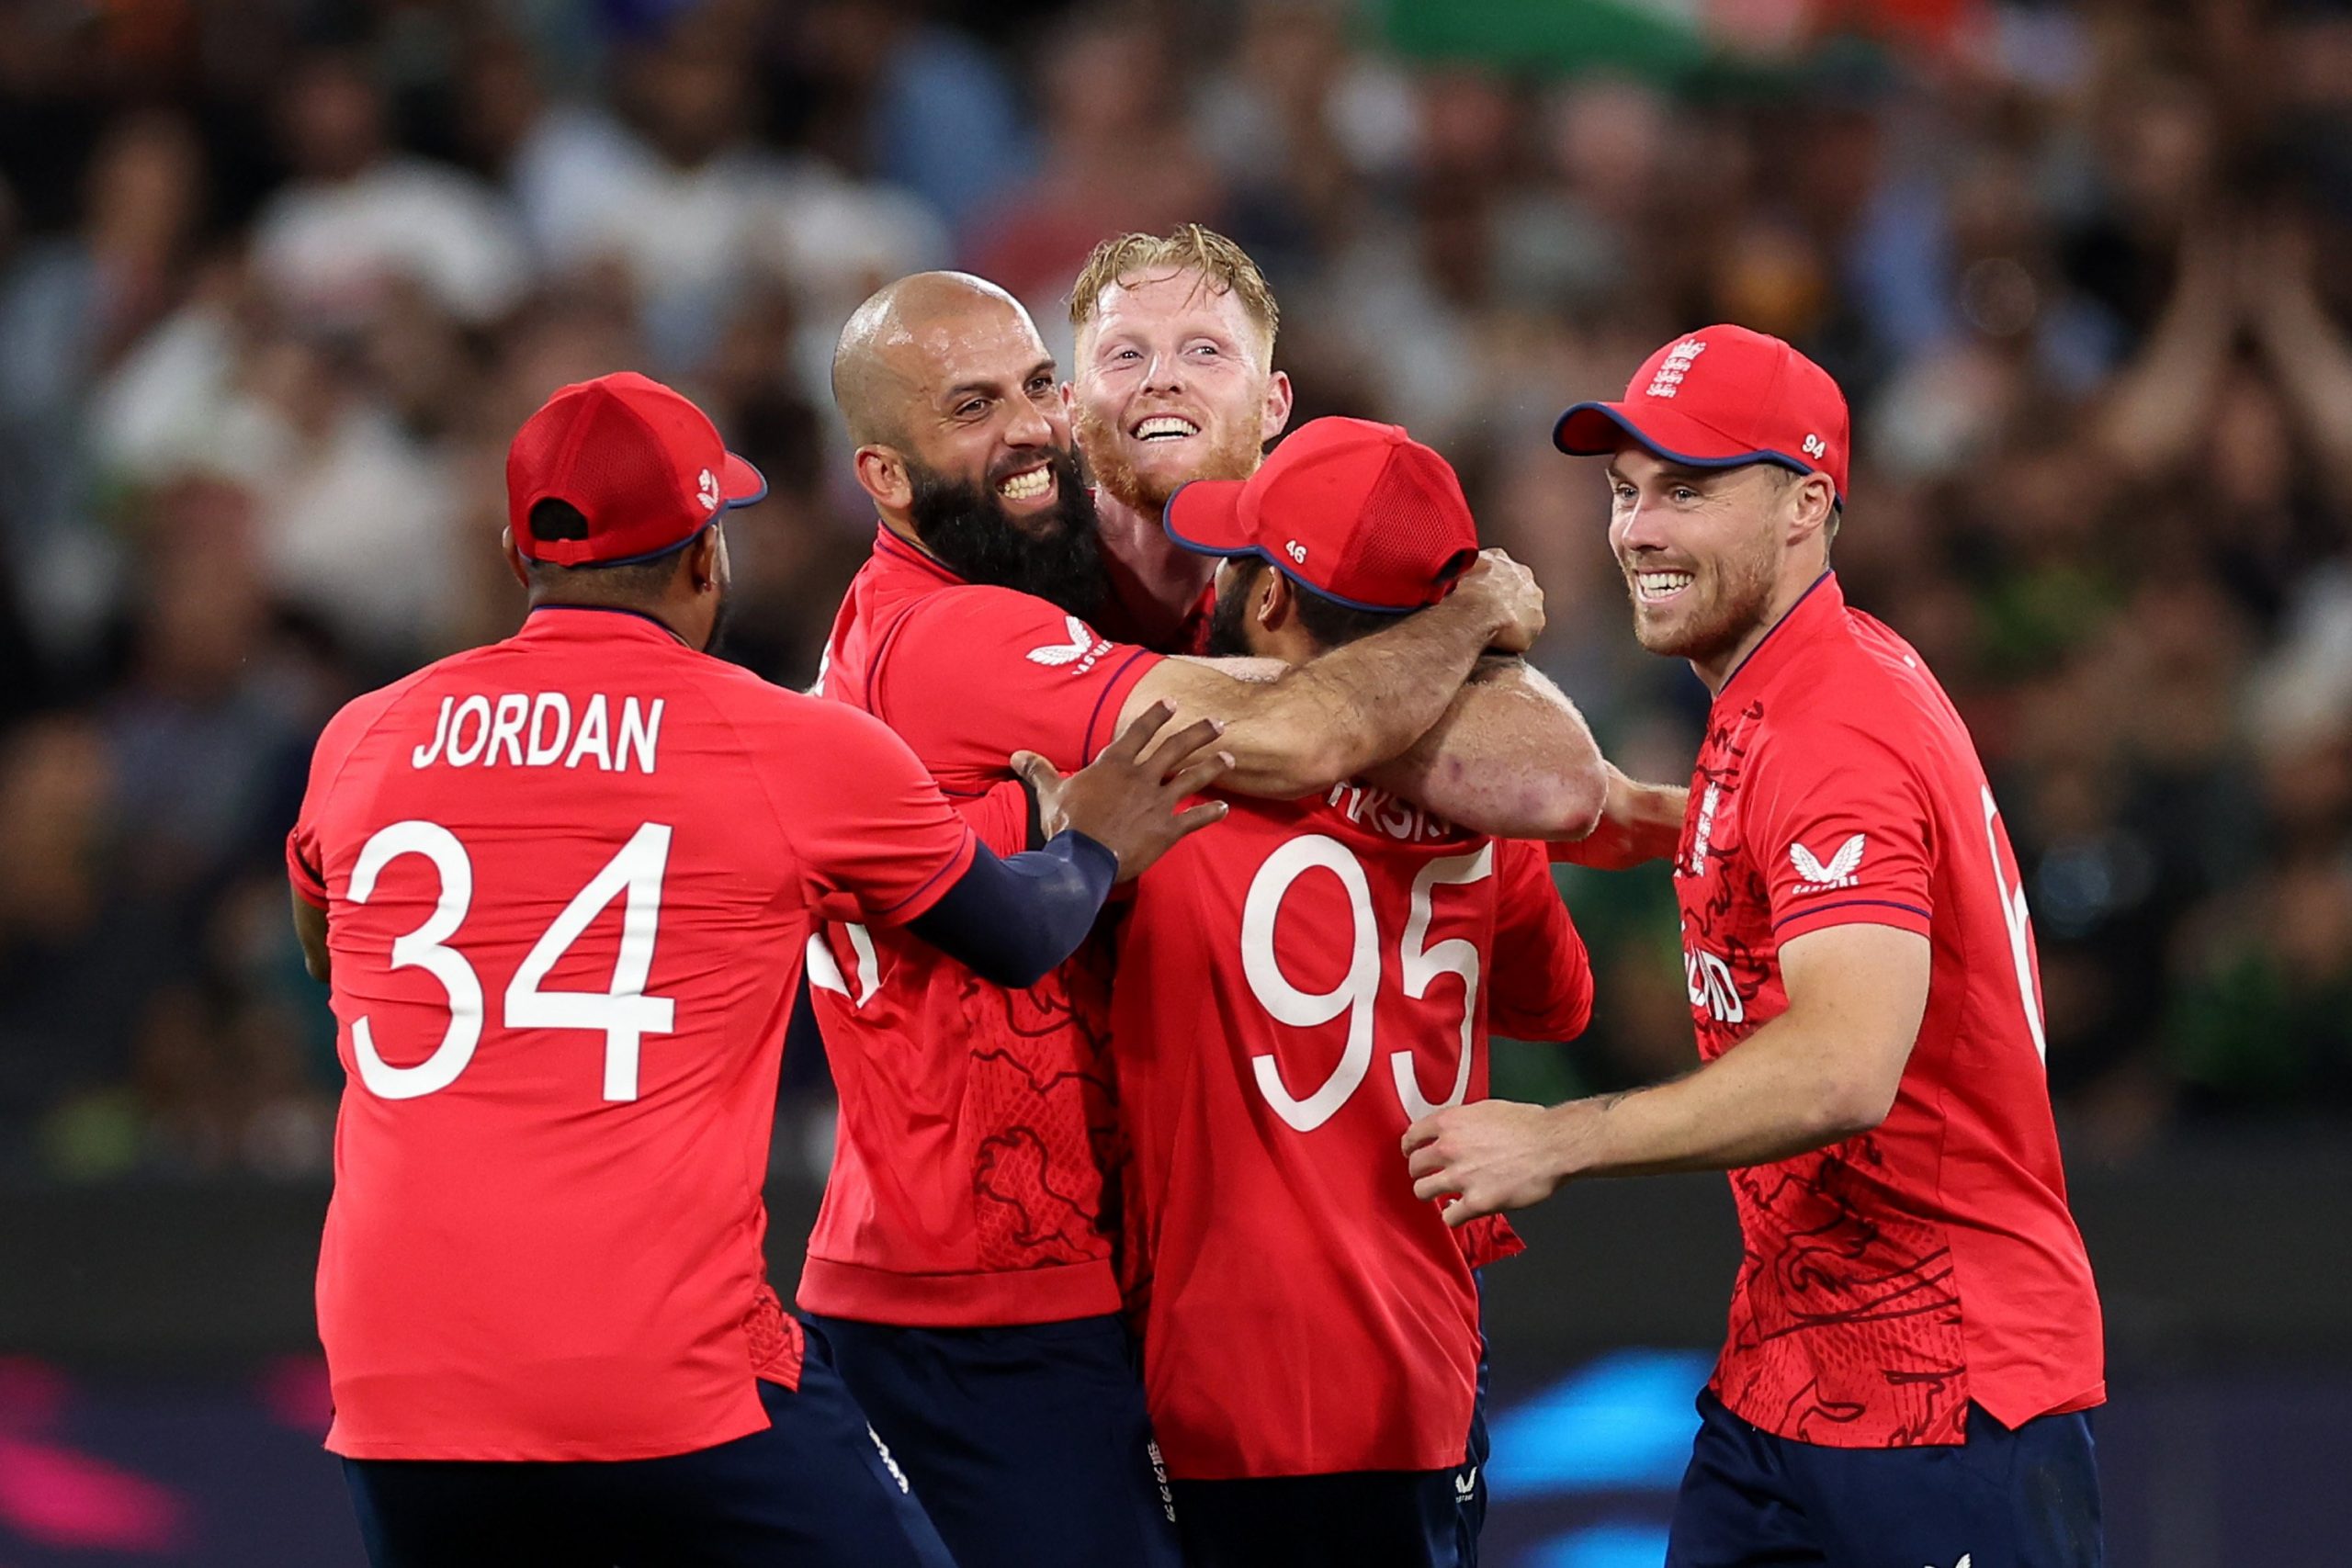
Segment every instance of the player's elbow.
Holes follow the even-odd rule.
[[[1546,775],[1544,819],[1549,825],[1545,831],[1525,836],[1575,841],[1585,840],[1600,828],[1607,810],[1609,784],[1606,769],[1596,752],[1587,765],[1559,769]]]
[[[1893,1111],[1900,1076],[1889,1077],[1883,1074],[1849,1070],[1829,1074],[1813,1105],[1813,1124],[1810,1129],[1820,1145],[1826,1145],[1876,1130]]]

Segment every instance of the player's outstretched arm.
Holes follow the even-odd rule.
[[[1623,870],[1657,859],[1670,859],[1677,852],[1689,802],[1687,786],[1637,782],[1604,760],[1604,802],[1599,822],[1589,835],[1572,841],[1554,840],[1549,847],[1551,859],[1601,870]]]
[[[1437,722],[1479,657],[1490,649],[1523,652],[1543,628],[1542,593],[1526,570],[1499,551],[1489,551],[1464,575],[1448,598],[1395,626],[1263,679],[1260,660],[1228,671],[1215,660],[1165,659],[1135,684],[1121,713],[1124,725],[1156,702],[1169,702],[1184,721],[1211,716],[1226,723],[1222,747],[1236,759],[1224,786],[1249,795],[1292,797],[1318,791],[1404,751]]]
[[[1930,944],[1916,931],[1849,923],[1804,933],[1780,950],[1789,1010],[1691,1075],[1654,1088],[1542,1107],[1494,1100],[1451,1108],[1416,1122],[1404,1138],[1417,1197],[1453,1200],[1445,1215],[1456,1226],[1486,1213],[1531,1206],[1576,1178],[1734,1168],[1778,1160],[1831,1145],[1876,1127],[1891,1110],[1925,1010],[1930,970]]]
[[[1215,747],[1216,727],[1202,720],[1150,745],[1170,715],[1163,705],[1147,711],[1087,768],[1065,780],[1046,767],[1059,786],[1051,803],[1052,832],[1042,849],[1001,858],[980,844],[966,872],[927,910],[907,922],[907,930],[995,984],[1019,987],[1031,986],[1065,961],[1086,937],[1113,886],[1143,871],[1182,838],[1220,820],[1228,809],[1224,802],[1183,803],[1216,781],[1228,761]]]
[[[1554,682],[1517,657],[1483,658],[1435,725],[1402,753],[1380,763],[1363,775],[1368,783],[1429,808],[1462,827],[1506,839],[1582,840],[1599,829],[1609,795],[1609,770],[1583,717]]]

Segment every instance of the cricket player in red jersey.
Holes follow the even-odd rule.
[[[982,846],[900,741],[865,715],[782,691],[709,656],[729,581],[721,519],[765,488],[686,399],[626,373],[564,389],[526,423],[509,453],[509,560],[531,593],[523,630],[353,701],[325,728],[288,853],[297,921],[314,975],[330,981],[347,1074],[317,1295],[336,1413],[327,1446],[343,1456],[370,1559],[380,1568],[818,1563],[949,1568],[951,1560],[815,1339],[806,1339],[763,1280],[762,1187],[786,1015],[814,922],[830,913],[907,930],[1002,983],[1023,984],[1057,965],[1087,933],[1112,883],[1218,813],[1172,808],[1222,767],[1200,725],[1142,754],[1158,708],[1056,795],[1065,831],[1037,852],[1001,861]]]
[[[1520,720],[1512,745],[1555,763],[1529,768],[1574,831],[1590,826],[1604,788],[1591,739],[1565,704],[1534,714],[1515,697],[1463,682],[1489,645],[1522,649],[1540,626],[1540,594],[1507,558],[1483,558],[1422,615],[1295,668],[1171,659],[1098,635],[1091,619],[1105,600],[1096,517],[1079,474],[1057,371],[1025,311],[1000,288],[958,274],[904,278],[866,301],[843,330],[833,386],[856,449],[856,474],[880,515],[874,555],[853,584],[829,642],[822,692],[891,724],[994,843],[1021,843],[1032,803],[1003,761],[1018,747],[1064,769],[1080,764],[1140,709],[1164,698],[1185,716],[1219,718],[1238,791],[1290,797],[1363,773],[1439,728],[1438,754],[1394,761],[1444,810],[1449,787],[1465,797],[1464,818],[1491,797],[1476,746],[1505,728],[1477,710],[1499,707]],[[1109,975],[1094,953],[1031,989],[999,987],[889,933],[830,923],[810,976],[841,1100],[838,1152],[798,1297],[965,1568],[1082,1568],[1174,1562],[1175,1540],[1121,1311],[1102,1171],[1116,1165],[1117,1122],[1102,1041]]]
[[[1713,326],[1669,342],[1639,368],[1622,401],[1572,407],[1555,432],[1564,451],[1609,457],[1612,545],[1632,592],[1637,637],[1652,651],[1687,659],[1714,694],[1676,869],[1688,983],[1703,1066],[1667,1085],[1544,1109],[1498,1102],[1447,1110],[1415,1125],[1405,1141],[1418,1190],[1458,1220],[1532,1203],[1577,1177],[1728,1168],[1747,1252],[1668,1551],[1670,1568],[1823,1563],[1833,1568],[2091,1568],[2103,1551],[2089,1410],[2104,1400],[2100,1310],[2084,1246],[2070,1215],[2047,1089],[2035,953],[2016,860],[1968,731],[1917,654],[1888,627],[1845,604],[1828,558],[1847,491],[1849,412],[1833,379],[1783,342],[1736,326]]]
[[[1473,1262],[1434,1205],[1417,1200],[1394,1152],[1406,1126],[1434,1109],[1485,1098],[1489,1021],[1523,1039],[1566,1040],[1583,1031],[1593,999],[1589,964],[1539,845],[1473,833],[1375,787],[1346,783],[1301,800],[1239,800],[1214,840],[1179,848],[1142,881],[1118,923],[1112,1025],[1122,1113],[1133,1146],[1126,1242],[1150,1268],[1139,1300],[1148,1406],[1175,1487],[1179,1526],[1191,1568],[1464,1568],[1476,1562],[1476,1477],[1484,1434],[1474,1429],[1482,1346]],[[1223,560],[1209,650],[1299,662],[1426,612],[1478,549],[1476,528],[1451,467],[1394,426],[1324,418],[1298,429],[1250,479],[1185,484],[1168,505],[1166,530],[1183,547]]]

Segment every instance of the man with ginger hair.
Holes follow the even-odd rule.
[[[1251,256],[1230,238],[1196,222],[1160,235],[1129,231],[1099,243],[1073,283],[1069,299],[1075,361],[1064,395],[1078,447],[1094,480],[1098,534],[1110,601],[1102,615],[1107,630],[1162,651],[1196,654],[1204,649],[1213,614],[1215,561],[1176,546],[1161,525],[1170,499],[1190,481],[1247,479],[1287,425],[1295,401],[1289,376],[1273,363],[1282,314],[1274,291]],[[1473,743],[1457,727],[1491,716],[1498,728],[1476,741],[1488,756],[1478,784],[1488,797],[1479,826],[1501,836],[1553,840],[1555,859],[1612,870],[1671,854],[1685,806],[1682,787],[1637,784],[1603,761],[1607,795],[1601,821],[1587,834],[1565,830],[1520,768],[1497,764],[1542,761],[1534,747],[1513,757],[1511,720],[1566,706],[1567,701],[1542,673],[1513,660],[1484,665],[1476,679],[1496,689],[1492,705],[1449,714],[1456,744]],[[1412,795],[1411,781],[1393,777],[1388,782]]]

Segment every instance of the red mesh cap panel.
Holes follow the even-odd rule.
[[[1412,442],[1395,446],[1388,461],[1363,501],[1351,536],[1327,582],[1329,594],[1364,608],[1407,610],[1438,603],[1479,550],[1476,525],[1453,468],[1432,449]]]

